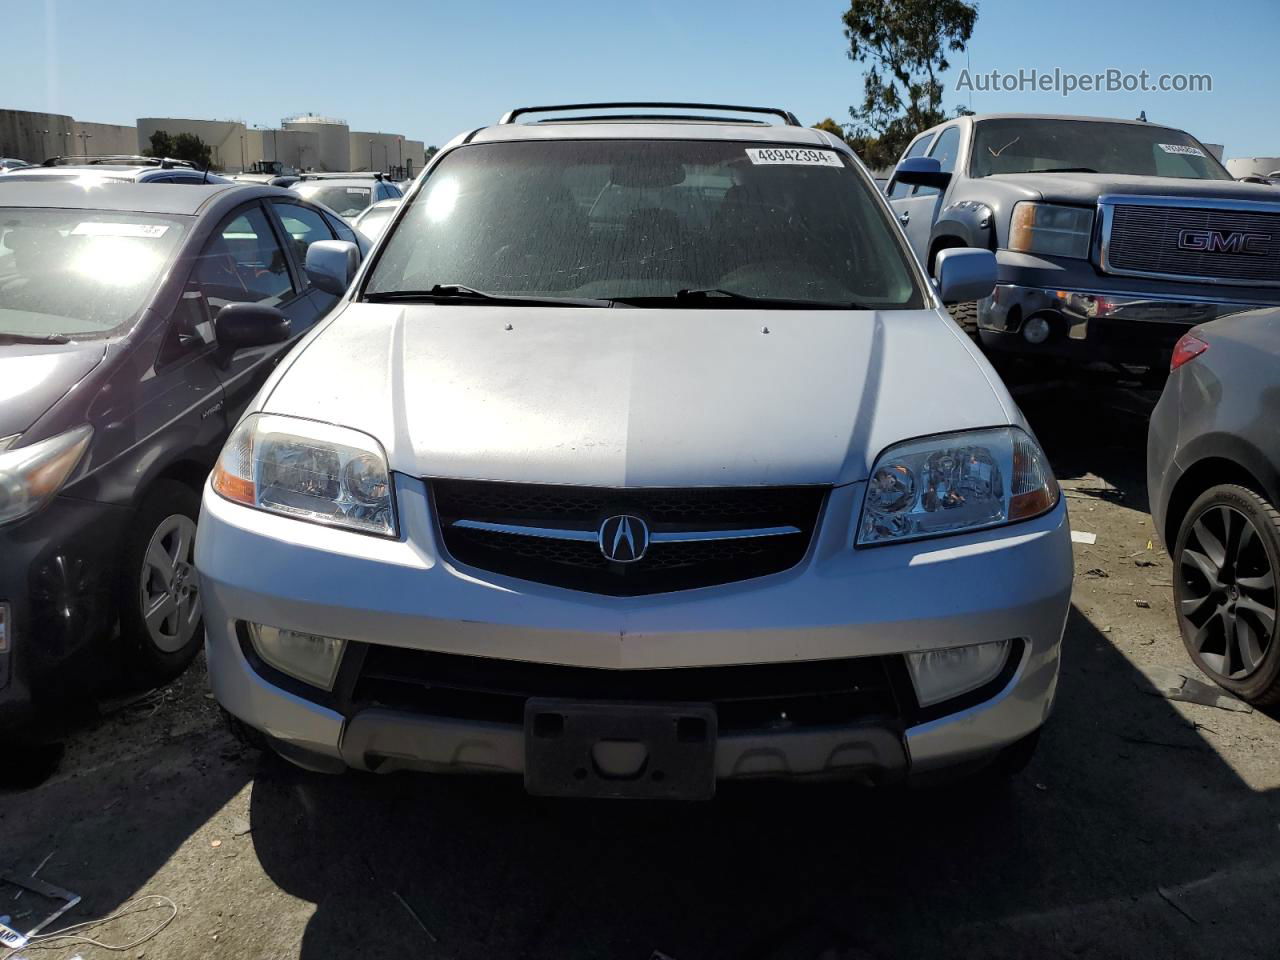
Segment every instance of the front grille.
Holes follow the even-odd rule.
[[[780,572],[798,564],[807,553],[826,492],[822,487],[652,489],[611,489],[436,479],[431,486],[445,550],[458,562],[496,573],[570,589],[615,596],[635,596],[723,584]],[[593,533],[606,518],[624,513],[644,519],[654,535],[695,530],[706,532],[793,527],[799,532],[785,535],[742,539],[707,539],[691,542],[653,542],[643,560],[623,564],[606,559],[594,539],[578,541],[459,527],[457,521],[466,521]]]
[[[369,649],[351,698],[359,706],[379,706],[439,717],[520,725],[528,698],[633,702],[693,702],[714,704],[721,732],[843,724],[875,717],[898,718],[903,714],[894,695],[887,657],[866,657],[814,662],[625,671],[514,662],[373,645]]]
[[[1104,268],[1114,273],[1156,273],[1190,279],[1201,278],[1239,283],[1280,284],[1280,213],[1118,203],[1113,207]],[[1178,244],[1185,231],[1189,231],[1185,239],[1214,249],[1185,249]],[[1245,237],[1251,238],[1248,251],[1241,247]]]

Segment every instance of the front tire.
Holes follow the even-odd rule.
[[[1280,568],[1280,513],[1268,501],[1251,490],[1237,485],[1221,485],[1211,488],[1195,501],[1182,521],[1174,549],[1174,601],[1183,640],[1191,659],[1217,684],[1256,707],[1280,704],[1280,642],[1278,638],[1276,573]]]
[[[188,487],[175,481],[158,481],[139,508],[126,545],[120,590],[121,630],[136,676],[147,682],[163,682],[178,676],[194,658],[203,640],[203,624],[199,588],[193,562],[196,526],[199,510],[199,496]]]
[[[947,305],[947,309],[952,318],[969,337],[976,342],[980,342],[978,331],[978,301],[967,301]]]

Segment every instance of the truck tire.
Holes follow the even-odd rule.
[[[978,301],[966,301],[947,305],[948,311],[953,319],[968,336],[976,342],[979,341],[977,320],[978,306]]]

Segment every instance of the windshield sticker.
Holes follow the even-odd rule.
[[[745,151],[753,165],[803,165],[841,167],[843,165],[837,153],[825,150],[782,148],[750,148]]]
[[[361,188],[350,188],[350,187],[345,189],[347,194],[360,196],[368,193],[367,189]]]
[[[169,225],[92,221],[79,223],[71,232],[72,235],[81,236],[144,238],[160,238],[169,230]]]
[[[1204,151],[1197,147],[1174,144],[1167,144],[1161,143],[1157,145],[1166,153],[1171,154],[1199,157],[1203,158],[1207,156]]]

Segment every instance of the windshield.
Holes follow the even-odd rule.
[[[834,151],[760,146],[732,141],[530,141],[466,146],[441,159],[391,235],[365,289],[368,295],[430,289],[437,284],[459,284],[489,293],[543,297],[671,300],[678,291],[709,290],[827,305],[856,303],[875,308],[918,308],[924,303],[907,257],[880,202],[849,161]]]
[[[1008,118],[976,122],[970,167],[973,178],[999,174],[1038,172],[1079,172],[1215,180],[1233,180],[1224,167],[1187,133],[1157,126],[1110,122]]]
[[[183,219],[159,215],[71,210],[0,208],[0,336],[85,338],[105,335],[131,322],[146,304],[149,295],[173,255],[187,226]]]
[[[295,187],[297,192],[307,199],[324,204],[342,216],[347,217],[353,216],[370,205],[371,199],[371,187],[366,187],[335,184],[306,184]]]

